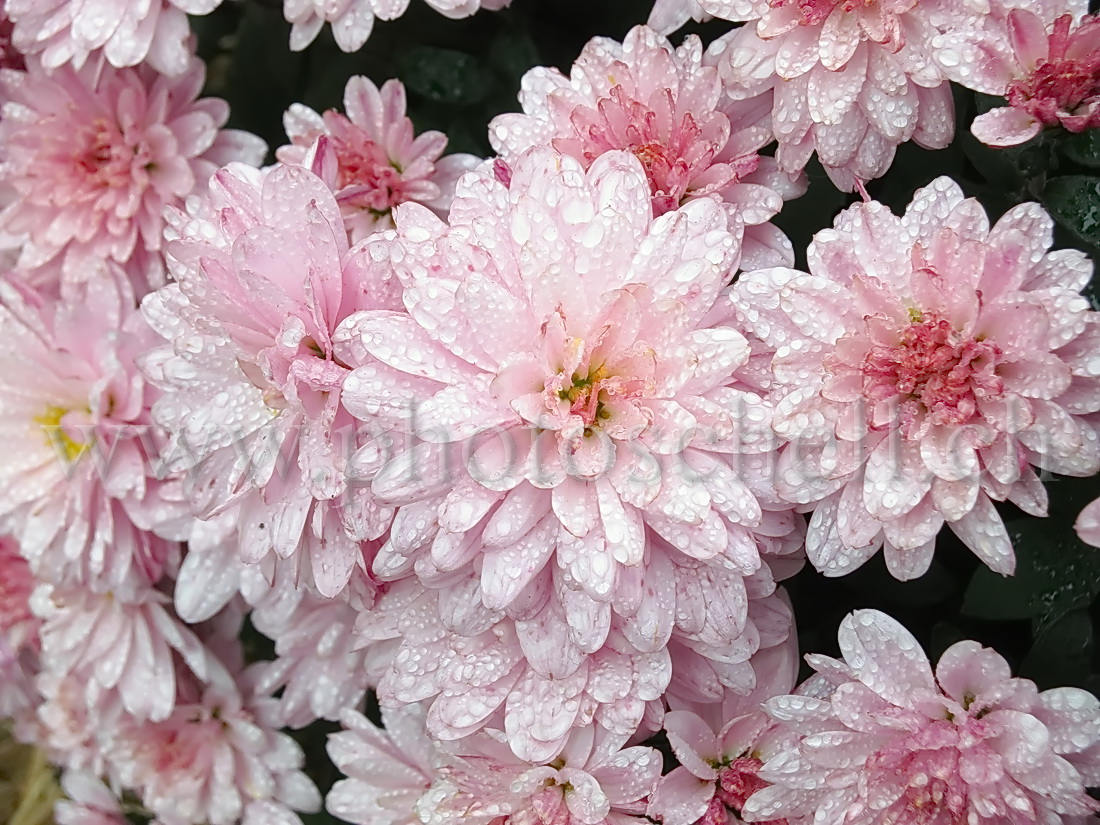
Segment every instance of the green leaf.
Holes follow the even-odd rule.
[[[488,58],[489,63],[504,79],[518,88],[518,81],[530,68],[539,64],[540,60],[537,46],[527,33],[511,31],[499,34],[491,43]]]
[[[1017,575],[1012,577],[1004,577],[985,567],[981,567],[975,571],[966,592],[961,612],[965,615],[982,619],[1003,621],[1029,619],[1034,616],[1036,608],[1033,602],[1033,583],[1029,581],[1017,571]],[[1021,555],[1017,552],[1018,562]]]
[[[1100,178],[1082,175],[1071,175],[1051,179],[1042,192],[1042,200],[1056,220],[1085,242],[1095,246],[1100,245]]]
[[[298,814],[304,825],[346,825],[345,821],[335,817],[325,810],[312,814]]]
[[[1033,619],[1040,631],[1070,612],[1088,606],[1100,592],[1100,551],[1083,544],[1076,535],[1070,517],[1062,516],[1048,519],[1029,518],[1010,523],[1009,532],[1017,556],[1017,569],[1014,577],[1002,577],[984,567],[975,571],[965,596],[962,613],[977,618],[995,620]]]
[[[882,554],[878,554],[874,559],[848,575],[844,583],[850,588],[866,596],[870,600],[881,599],[909,607],[928,607],[939,604],[957,594],[959,588],[954,578],[938,560],[934,559],[926,573],[917,579],[900,581],[890,574],[884,562]]]
[[[471,55],[454,50],[423,46],[411,49],[399,59],[398,75],[409,89],[435,102],[461,106],[468,106],[482,101],[494,87],[492,77],[478,60]]]
[[[955,644],[968,638],[966,634],[952,623],[945,621],[938,621],[932,628],[928,651],[930,661],[937,661],[948,648]]]
[[[290,27],[283,18],[281,10],[251,3],[245,5],[234,48],[226,56],[224,95],[231,108],[229,126],[253,132],[266,140],[272,149],[286,142],[282,121],[283,113],[292,101],[301,100],[305,64],[304,53],[290,53],[287,47]]]
[[[1042,688],[1081,684],[1089,678],[1093,649],[1093,631],[1091,619],[1085,610],[1077,610],[1063,616],[1036,636],[1032,647],[1020,668],[1020,675],[1033,680]]]
[[[1062,151],[1068,158],[1077,163],[1092,168],[1100,168],[1100,130],[1091,129],[1082,133],[1069,135],[1064,138],[1061,145]]]

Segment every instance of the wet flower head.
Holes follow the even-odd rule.
[[[428,131],[416,136],[411,120],[406,116],[405,89],[398,80],[389,80],[379,88],[364,76],[350,77],[344,92],[344,113],[333,110],[320,114],[301,104],[293,104],[284,117],[284,126],[292,143],[276,151],[281,163],[304,164],[314,142],[324,135],[333,154],[336,168],[332,185],[352,241],[360,240],[376,230],[393,227],[391,209],[404,202],[420,202],[443,215],[450,203],[457,178],[479,160],[465,153],[442,156],[448,141],[442,132]]]
[[[163,281],[162,238],[164,207],[181,204],[187,196],[202,191],[216,166],[236,160],[259,164],[266,150],[263,142],[248,133],[221,129],[228,117],[228,106],[219,99],[195,99],[204,81],[204,66],[196,59],[177,77],[160,76],[147,66],[118,69],[94,59],[77,71],[66,65],[49,74],[36,64],[26,73],[6,73],[0,83],[6,95],[0,127],[0,181],[14,193],[0,216],[6,246],[19,250],[19,266],[35,284],[82,281],[103,261],[112,260],[126,267],[140,294]]]
[[[764,707],[789,736],[765,763],[759,775],[772,785],[753,793],[744,806],[746,818],[757,822],[777,817],[814,819],[844,825],[872,822],[905,825],[972,822],[1069,822],[1094,813],[1100,806],[1084,790],[1095,783],[1100,705],[1094,696],[1073,687],[1039,692],[1033,682],[1013,677],[1004,658],[972,641],[962,641],[945,650],[934,671],[916,640],[897,621],[875,610],[860,610],[844,618],[839,635],[843,661],[813,654],[807,659],[834,687],[826,699],[791,694],[770,699]]]
[[[1045,125],[1062,125],[1075,132],[1100,125],[1100,52],[1094,47],[1100,43],[1100,21],[1093,19],[1073,33],[1073,15],[1065,14],[1056,19],[1051,32],[1047,59],[1040,59],[1027,77],[1012,80],[1005,96],[1012,107],[1026,112]]]
[[[785,447],[777,484],[782,496],[805,504],[818,503],[806,545],[811,561],[834,576],[847,571],[885,546],[887,563],[896,576],[907,580],[927,570],[939,531],[946,524],[994,570],[1010,575],[1014,559],[1010,538],[992,502],[1010,500],[1033,515],[1046,515],[1047,493],[1030,465],[1075,476],[1092,475],[1100,465],[1100,446],[1086,416],[1100,410],[1095,371],[1085,354],[1095,349],[1097,315],[1079,291],[1091,276],[1092,263],[1077,251],[1051,252],[1053,220],[1035,204],[1017,205],[992,226],[980,206],[944,177],[918,192],[903,216],[897,217],[875,201],[852,207],[810,245],[810,275],[775,269],[742,274],[734,288],[740,313],[775,350],[776,432],[799,448]]]
[[[331,135],[338,161],[338,187],[349,190],[355,186],[355,191],[346,191],[345,202],[380,213],[386,212],[398,204],[408,199],[399,165],[391,161],[382,147],[369,136],[366,131],[338,112],[331,110],[323,114],[323,120]]]
[[[1044,128],[1059,127],[1077,133],[1100,126],[1100,19],[1085,13],[1087,4],[1037,3],[1015,7],[993,4],[992,13],[982,17],[981,24],[943,32],[932,40],[936,59],[949,79],[984,94],[1005,97],[1008,105],[992,109],[975,118],[971,128],[977,139],[996,148],[1017,145],[1037,136]]]
[[[704,57],[701,40],[692,34],[678,48],[646,26],[634,27],[620,43],[602,37],[591,40],[566,76],[556,70],[536,66],[522,80],[520,98],[524,112],[500,115],[490,123],[490,142],[509,165],[529,147],[549,144],[563,154],[578,160],[587,171],[599,157],[614,151],[628,151],[639,160],[646,175],[654,218],[661,216],[699,197],[716,197],[723,202],[734,229],[744,227],[746,255],[764,265],[775,265],[791,259],[786,238],[767,222],[787,199],[801,193],[801,182],[778,171],[774,159],[760,156],[759,150],[771,140],[770,100],[753,98],[732,103],[723,99],[719,71]]]

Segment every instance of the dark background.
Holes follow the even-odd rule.
[[[498,13],[482,12],[466,20],[447,20],[419,0],[396,22],[378,22],[364,49],[351,56],[338,51],[327,28],[308,50],[294,55],[287,47],[289,27],[281,17],[281,0],[226,3],[213,15],[192,20],[209,67],[207,94],[225,97],[233,107],[232,126],[256,132],[275,147],[285,142],[280,116],[291,102],[303,102],[319,111],[340,106],[345,82],[352,74],[365,74],[377,83],[398,76],[408,88],[409,112],[418,129],[439,129],[449,134],[451,150],[489,154],[485,128],[494,115],[515,109],[520,76],[533,65],[552,65],[566,71],[589,38],[598,34],[618,39],[648,16],[651,0],[514,0],[513,7]],[[935,659],[950,643],[973,638],[1005,655],[1017,673],[1035,680],[1041,688],[1072,684],[1100,693],[1094,633],[1099,615],[1093,601],[1100,590],[1100,551],[1081,544],[1071,526],[1081,508],[1100,494],[1099,479],[1047,478],[1052,504],[1049,519],[1030,518],[1009,505],[1001,508],[1017,548],[1018,574],[1009,580],[987,571],[948,531],[941,535],[931,570],[918,581],[900,583],[889,577],[880,555],[852,575],[829,581],[808,568],[788,584],[795,606],[802,650],[836,654],[836,626],[851,609],[873,607],[889,613],[907,625]],[[956,141],[946,150],[931,152],[909,144],[902,147],[889,174],[867,186],[871,195],[901,212],[916,189],[942,174],[952,176],[996,218],[1015,203],[1040,199],[1060,222],[1056,246],[1078,246],[1095,258],[1100,241],[1100,130],[1073,138],[1051,133],[1018,149],[997,151],[980,145],[967,131],[973,116],[997,102],[956,89],[959,129]],[[804,247],[853,197],[835,191],[819,167],[811,167],[809,194],[789,204],[775,221],[790,235],[804,265]],[[324,791],[336,776],[324,753],[325,736],[334,726],[322,722],[296,734],[308,752],[311,772]],[[720,21],[688,27],[708,42],[728,30],[731,25]],[[305,819],[316,824],[335,821],[322,813]],[[1095,307],[1099,294],[1095,279],[1089,290]]]

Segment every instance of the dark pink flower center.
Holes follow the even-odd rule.
[[[948,321],[933,314],[912,312],[914,322],[901,330],[895,343],[877,343],[867,352],[862,363],[863,395],[873,404],[899,398],[903,425],[907,429],[919,417],[930,415],[934,424],[964,425],[978,414],[978,398],[993,398],[1003,393],[1004,385],[994,371],[1002,351],[992,342],[960,336]]]
[[[763,763],[758,759],[750,757],[741,757],[733,760],[727,765],[720,768],[715,794],[706,813],[694,825],[727,825],[729,820],[728,811],[733,811],[738,817],[748,798],[755,792],[768,786],[768,783],[758,776]],[[760,821],[759,825],[787,825],[787,820]]]
[[[392,162],[383,147],[369,137],[366,131],[336,111],[328,111],[323,118],[330,133],[338,163],[337,185],[342,191],[341,201],[346,204],[380,213],[384,213],[408,199],[401,169]]]
[[[1024,109],[1050,126],[1058,120],[1048,108],[1071,113],[1085,101],[1100,94],[1100,54],[1080,60],[1071,59],[1040,63],[1027,78],[1012,82],[1007,93],[1008,102],[1014,107]]]
[[[679,207],[698,176],[715,165],[715,156],[723,148],[710,139],[691,113],[685,113],[668,128],[652,106],[631,98],[619,84],[611,89],[608,97],[600,100],[595,109],[578,106],[570,116],[576,137],[554,140],[553,145],[559,151],[577,158],[587,166],[608,151],[625,150],[634,154],[642,162],[651,190],[654,215],[658,216]],[[722,163],[723,179],[708,182],[708,191],[734,181],[754,171],[759,161],[754,155],[750,162],[737,169]],[[672,91],[666,89],[660,106],[668,113],[676,112]]]
[[[116,127],[103,118],[98,118],[86,128],[82,141],[76,141],[79,148],[72,157],[75,174],[96,188],[105,188],[129,186],[134,182],[132,170],[136,160],[140,162],[148,154],[142,146],[128,146]]]
[[[716,791],[717,797],[729,808],[735,811],[741,811],[749,795],[769,785],[758,775],[763,763],[758,759],[747,757],[741,757],[731,761],[728,765],[720,769]]]

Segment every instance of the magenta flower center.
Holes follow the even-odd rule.
[[[720,768],[715,790],[716,794],[703,817],[695,825],[727,825],[729,818],[727,811],[732,811],[739,816],[746,801],[753,793],[768,786],[767,782],[760,778],[758,774],[762,766],[761,760],[751,757],[741,757],[733,760],[727,765]],[[787,820],[764,820],[758,825],[787,825]]]
[[[892,18],[909,10],[916,5],[917,0],[768,0],[769,7],[774,10],[785,9],[794,9],[798,15],[797,23],[801,26],[815,26],[823,24],[836,8],[848,13],[863,11],[885,22]]]
[[[96,189],[125,187],[134,184],[133,169],[135,165],[141,166],[151,162],[151,155],[143,144],[129,145],[117,127],[104,118],[98,118],[85,128],[82,138],[76,141],[78,148],[71,156],[75,177],[86,182]]]
[[[609,97],[601,99],[595,109],[578,106],[570,116],[576,137],[553,140],[556,150],[576,157],[588,166],[599,156],[609,151],[624,150],[632,153],[641,161],[650,186],[654,215],[658,216],[679,207],[692,188],[693,180],[713,165],[715,157],[722,147],[709,137],[691,114],[686,112],[677,119],[675,103],[670,90],[663,90],[663,100],[651,100],[648,105],[630,97],[620,84],[610,90]],[[722,183],[733,182],[737,176],[732,168],[725,166],[728,176]],[[755,171],[755,164],[750,168],[737,171],[742,175]],[[660,115],[655,109],[659,106],[666,114]]]
[[[896,398],[900,400],[902,419],[907,428],[916,418],[930,415],[934,424],[962,425],[978,415],[978,399],[998,397],[1005,387],[994,371],[1002,351],[991,342],[959,335],[947,320],[932,313],[921,313],[911,310],[914,322],[901,330],[894,343],[877,343],[865,354],[862,364],[863,395],[873,404]]]
[[[717,797],[729,808],[738,812],[743,808],[746,801],[754,792],[767,786],[766,782],[758,776],[763,762],[751,757],[741,757],[731,761],[728,765],[720,769],[716,791]]]
[[[341,203],[383,214],[408,199],[401,169],[391,161],[383,147],[369,137],[366,131],[335,111],[325,112],[324,119],[330,132],[338,163],[338,187],[342,190]]]
[[[1012,82],[1007,93],[1008,102],[1014,107],[1024,109],[1041,121],[1051,126],[1059,121],[1052,109],[1071,113],[1084,102],[1100,94],[1100,54],[1078,60],[1070,59],[1040,62],[1027,78]]]

